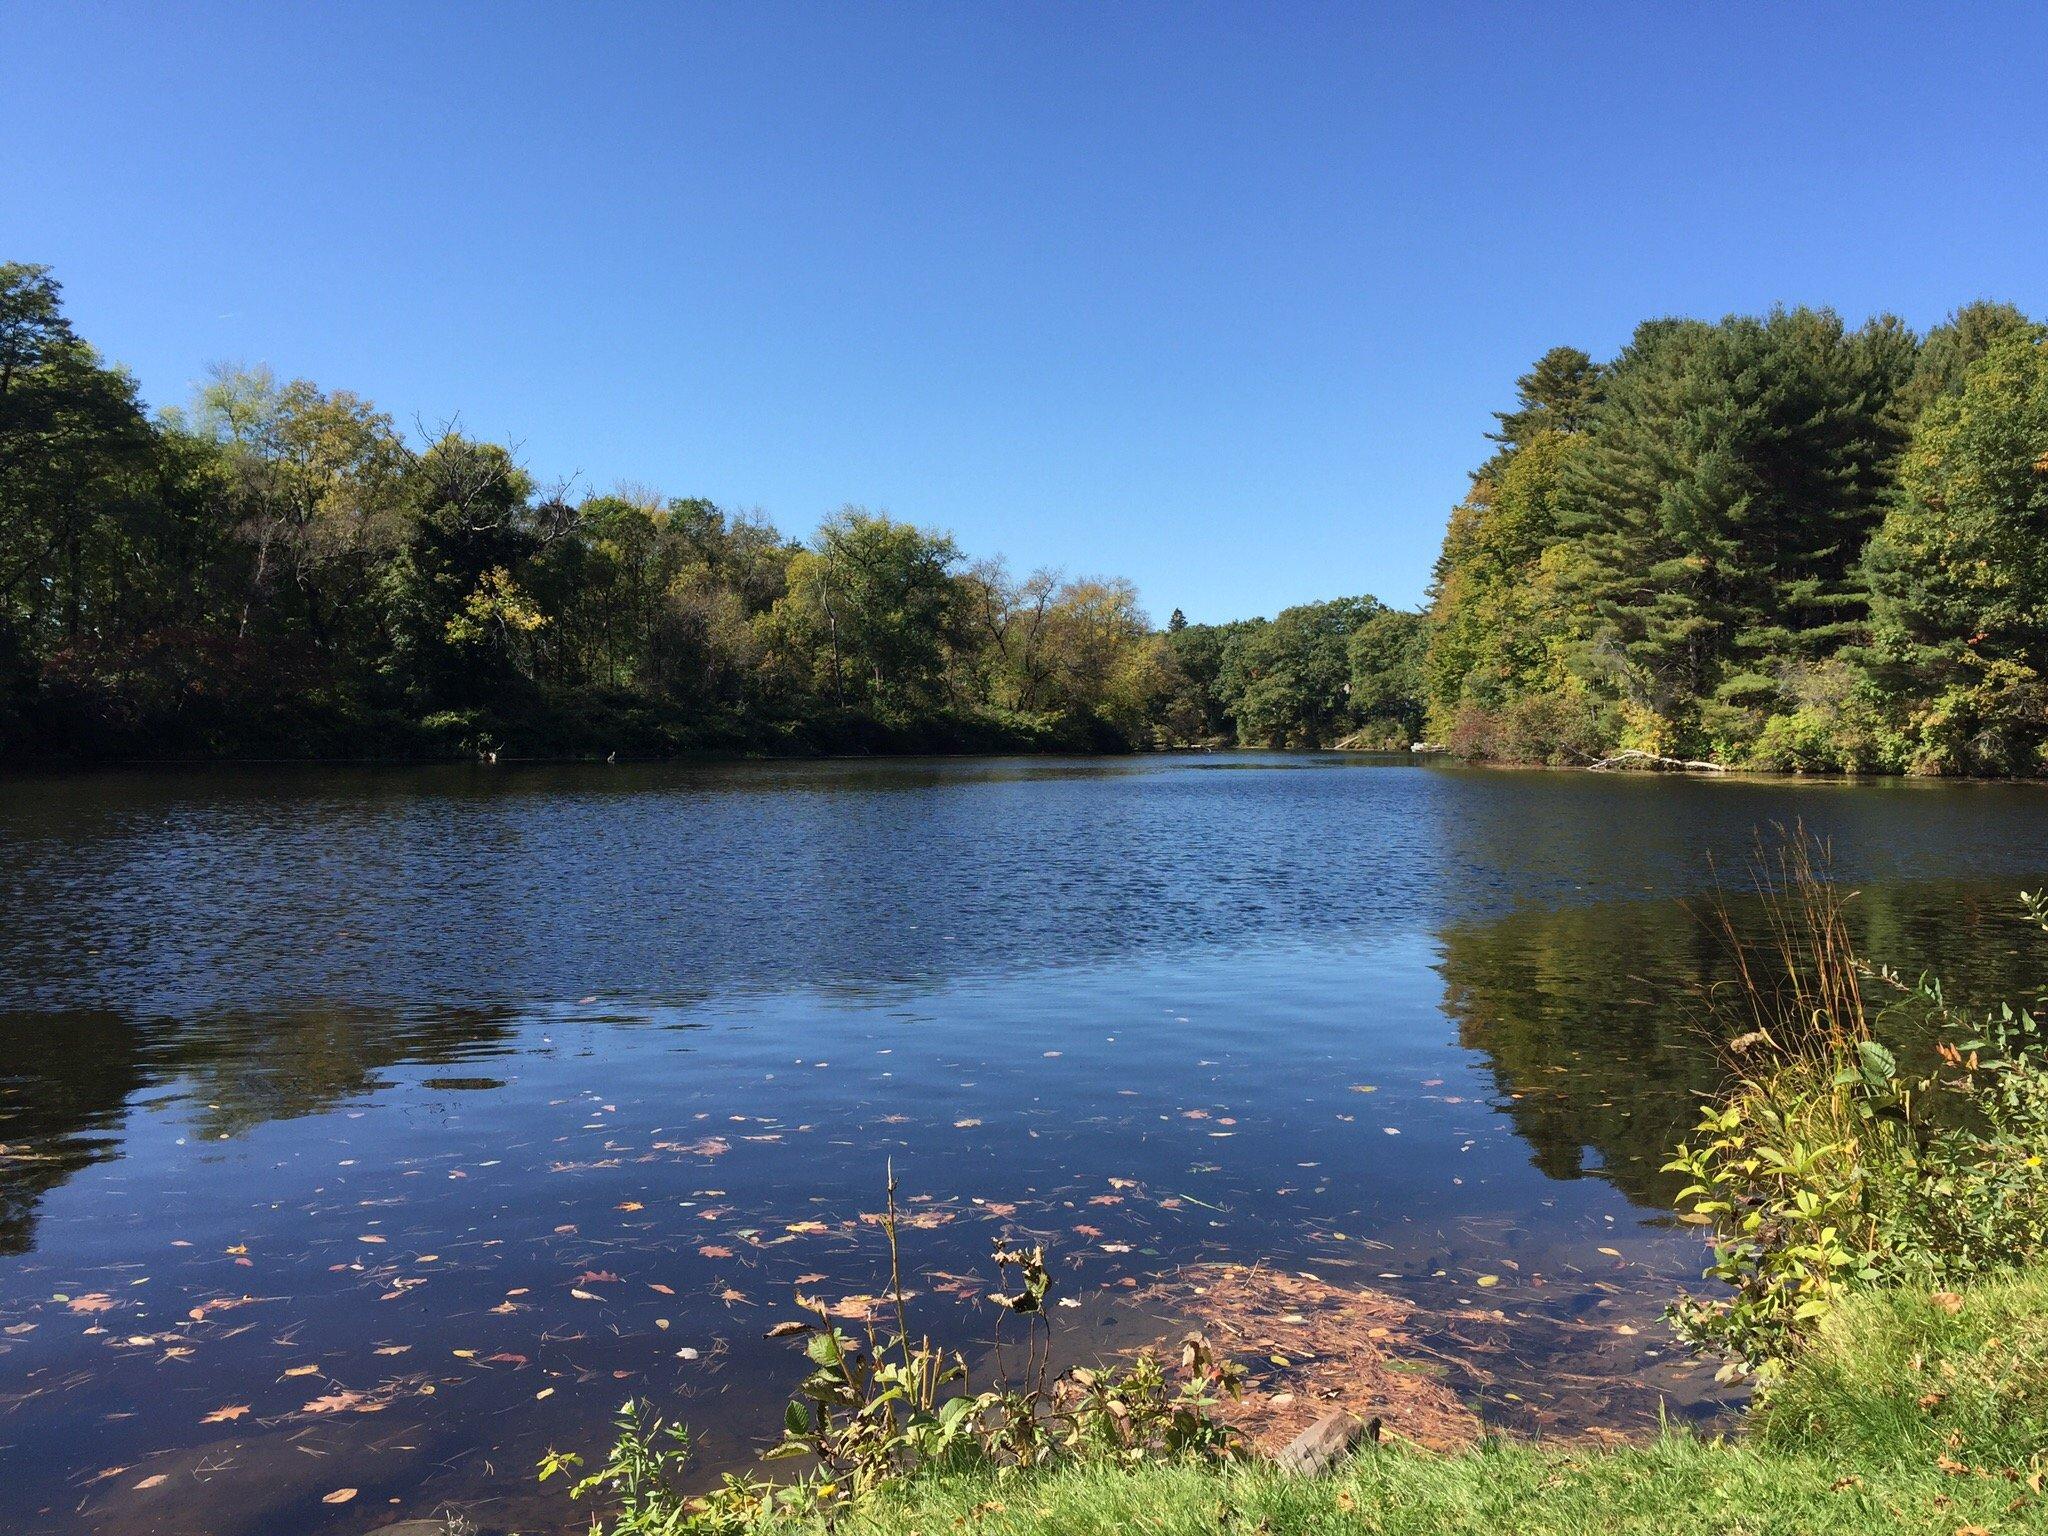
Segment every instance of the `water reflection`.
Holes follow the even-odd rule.
[[[1646,1205],[1668,1207],[1680,1181],[1659,1171],[1673,1144],[1691,1130],[1702,1097],[1723,1085],[1713,1042],[1729,1033],[1728,1015],[1718,999],[1735,981],[1725,946],[1705,899],[1611,902],[1592,907],[1526,911],[1488,922],[1446,925],[1439,933],[1445,1009],[1461,1044],[1484,1055],[1510,1115],[1539,1169],[1557,1180],[1596,1174]],[[2034,993],[2047,955],[2012,891],[1995,884],[1927,881],[1862,885],[1846,911],[1859,953],[1910,981],[1927,972],[1940,976],[1957,1005],[1981,1008]],[[1918,1012],[1886,986],[1871,987],[1879,1027],[1899,1048],[1924,1049]],[[1737,924],[1763,939],[1765,919],[1755,903],[1731,894],[1726,903]]]
[[[132,1029],[119,1021],[89,1016],[53,1019],[34,1031],[26,1025],[0,1025],[0,1255],[22,1254],[33,1246],[35,1209],[45,1193],[91,1163],[118,1152],[117,1132],[128,1103],[145,1084]]]

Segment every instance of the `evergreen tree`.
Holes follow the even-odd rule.
[[[1602,396],[1604,370],[1580,349],[1563,345],[1546,351],[1531,370],[1517,379],[1517,410],[1494,413],[1499,430],[1486,435],[1510,453],[1524,445],[1541,432],[1573,433],[1585,430]]]
[[[2048,734],[2048,340],[2016,331],[1993,343],[1967,371],[1957,391],[1941,395],[1928,407],[1901,462],[1899,496],[1870,547],[1867,565],[1875,595],[1871,664],[1901,720],[1915,767],[1928,772],[2040,773]]]
[[[1893,401],[1912,363],[1911,339],[1894,323],[1880,320],[1851,336],[1832,312],[1801,309],[1707,324],[1662,322],[1643,328],[1610,374],[1608,391],[1569,480],[1565,526],[1577,546],[1567,592],[1596,621],[1582,663],[1628,702],[1644,746],[1701,750],[1753,738],[1778,688],[1782,664],[1836,645],[1862,619],[1865,603],[1856,557],[1876,518],[1900,435]]]

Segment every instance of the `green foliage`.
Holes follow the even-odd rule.
[[[1821,984],[1765,994],[1751,981],[1759,1026],[1736,1044],[1757,1062],[1726,1097],[1703,1108],[1694,1139],[1680,1145],[1665,1169],[1691,1180],[1677,1198],[1715,1231],[1714,1261],[1706,1273],[1728,1292],[1679,1302],[1671,1314],[1682,1339],[1727,1356],[1724,1376],[1756,1375],[1769,1383],[1783,1376],[1823,1322],[1859,1291],[1905,1285],[1944,1286],[2029,1261],[2048,1247],[2048,1059],[2033,1014],[2003,1004],[1976,1038],[1939,1047],[1940,1064],[1928,1075],[1910,1076],[1868,1026],[1851,991],[1868,978],[1889,984],[1936,1026],[1955,1024],[1937,983],[1905,987],[1887,973],[1866,971],[1832,930],[1815,936],[1809,950],[1822,964],[1791,979]],[[1840,921],[1834,893],[1816,888],[1785,909],[1799,922],[1814,910],[1829,928]],[[2048,899],[2023,897],[2034,922],[2048,930]]]
[[[630,487],[580,500],[537,487],[506,448],[447,430],[413,444],[366,400],[256,368],[218,367],[186,408],[147,420],[130,384],[72,333],[46,268],[0,266],[0,756],[200,754],[660,754],[706,747],[784,751],[1119,750],[1210,735],[1209,706],[1123,580],[1009,579],[997,561],[966,569],[950,536],[852,507],[826,520],[808,543],[787,539],[762,517]]]
[[[1604,367],[1559,348],[1520,382],[1520,409],[1500,414],[1500,446],[1451,518],[1435,574],[1424,675],[1430,735],[1463,755],[1569,762],[1626,748],[1773,770],[2041,774],[2048,735],[2048,619],[2048,396],[2041,329],[2008,305],[1972,304],[1920,341],[1890,318],[1849,330],[1831,312],[1800,309],[1718,321],[1654,320]]]
[[[1612,361],[1554,347],[1521,380],[1465,501],[1451,513],[1426,615],[1399,614],[1367,596],[1299,605],[1268,620],[1152,629],[1129,583],[967,563],[947,534],[850,507],[799,543],[757,516],[630,487],[578,500],[535,486],[506,449],[446,431],[413,443],[365,399],[254,368],[217,368],[184,410],[146,417],[132,384],[73,332],[47,268],[0,264],[0,755],[435,753],[487,736],[509,754],[772,750],[1118,749],[1190,743],[1397,747],[1424,735],[1465,756],[1578,763],[1624,749],[1765,769],[2040,775],[2048,765],[2048,342],[2011,305],[1971,304],[1920,340],[1890,318],[1850,329],[1826,309],[1645,324]],[[459,733],[426,722],[453,711],[471,722]]]
[[[1875,596],[1870,653],[1874,670],[1895,706],[1914,766],[1937,773],[2037,773],[2048,736],[2048,439],[2048,343],[2031,327],[1991,344],[1963,375],[1959,387],[1934,399],[1920,421],[1901,464],[1898,498],[1870,546],[1866,562]]]

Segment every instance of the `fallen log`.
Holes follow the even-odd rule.
[[[1648,752],[1641,749],[1628,749],[1588,763],[1588,771],[1611,771],[1633,762],[1656,770],[1671,771],[1723,773],[1729,771],[1725,765],[1705,760],[1681,759]]]

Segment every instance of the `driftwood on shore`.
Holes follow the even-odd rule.
[[[1588,761],[1587,771],[1612,771],[1634,764],[1655,771],[1668,771],[1722,773],[1729,771],[1725,765],[1705,760],[1682,759],[1653,753],[1640,749],[1627,749],[1606,757]]]
[[[1377,1445],[1383,1422],[1376,1416],[1367,1421],[1347,1411],[1337,1410],[1326,1414],[1298,1435],[1275,1458],[1280,1470],[1297,1475],[1312,1476],[1328,1472],[1362,1441]]]

